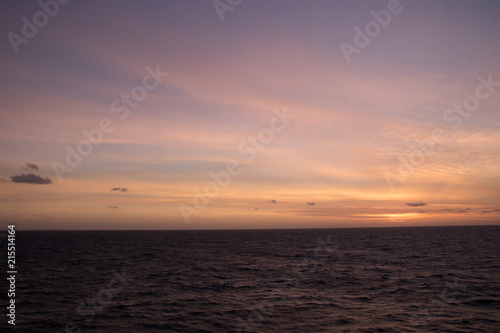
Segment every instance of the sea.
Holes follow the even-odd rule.
[[[416,227],[335,229],[174,231],[17,231],[16,236],[16,326],[7,325],[8,316],[3,315],[2,332],[334,332],[500,332],[500,226]],[[6,314],[7,298],[2,296],[3,308]]]

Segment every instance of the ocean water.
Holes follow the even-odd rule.
[[[16,332],[500,332],[500,227],[421,227],[417,228],[209,231],[23,231],[17,233]]]

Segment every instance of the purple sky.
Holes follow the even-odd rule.
[[[499,118],[500,92],[500,1],[240,1],[219,1],[217,10],[212,1],[71,1],[66,4],[41,0],[52,15],[45,14],[38,2],[3,1],[0,24],[2,33],[0,89],[0,219],[24,229],[177,229],[331,227],[474,224],[498,224],[500,220],[500,122]],[[37,21],[36,33],[29,29]]]

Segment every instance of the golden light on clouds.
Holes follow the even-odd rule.
[[[347,63],[339,45],[353,36],[353,22],[363,21],[368,12],[358,3],[298,3],[275,17],[259,3],[248,4],[221,24],[211,9],[204,12],[203,3],[154,4],[146,16],[137,15],[130,3],[117,9],[103,4],[97,12],[94,4],[81,4],[55,20],[29,44],[19,46],[19,55],[7,47],[2,54],[1,157],[0,210],[2,219],[14,219],[29,229],[58,228],[151,229],[387,226],[392,223],[420,225],[463,224],[498,224],[500,159],[498,107],[500,103],[499,62],[498,21],[482,20],[485,10],[456,3],[456,14],[443,21],[444,13],[417,2],[380,34],[375,40]],[[13,179],[51,178],[51,184],[12,182],[12,177],[30,173],[35,175]],[[230,175],[226,163],[236,163],[241,170]],[[39,166],[38,172],[23,170],[27,162]],[[436,29],[422,27],[421,17],[425,17]],[[93,25],[82,21],[85,14],[94,15]],[[6,18],[5,24],[15,28],[18,19]],[[461,43],[454,43],[448,36],[461,36]],[[405,204],[421,202],[427,205],[413,208]],[[109,191],[114,187],[127,188],[127,192]],[[226,172],[230,176],[217,179],[212,176]],[[196,18],[183,21],[188,14]]]

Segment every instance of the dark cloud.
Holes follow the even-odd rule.
[[[120,207],[114,206],[107,206],[107,208],[116,209]]]
[[[50,178],[44,178],[40,176],[35,174],[30,173],[28,174],[24,174],[11,176],[10,178],[13,183],[20,183],[39,184],[51,184],[52,182]]]
[[[495,209],[493,210],[484,210],[481,212],[485,213],[498,212],[500,211],[500,209]]]
[[[30,163],[26,163],[26,164],[22,169],[26,171],[34,171],[39,172],[39,167],[35,164]]]
[[[111,191],[115,191],[124,192],[128,192],[128,189],[126,188],[115,187],[110,190]]]
[[[315,202],[306,202],[308,206],[309,205],[311,206],[315,205]]]
[[[426,206],[428,204],[421,202],[417,203],[406,203],[407,206],[414,207]]]
[[[425,211],[417,211],[417,213],[428,213]]]
[[[275,200],[271,200],[267,202],[274,204],[277,204],[277,201]]]
[[[465,213],[468,211],[466,210],[462,210],[457,212],[461,213]]]
[[[450,209],[446,208],[442,209],[439,211],[450,211]]]

